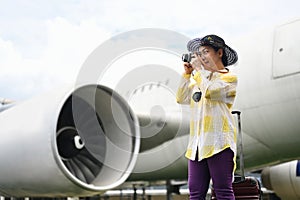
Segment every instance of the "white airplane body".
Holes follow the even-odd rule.
[[[187,160],[184,156],[189,134],[189,107],[176,104],[174,94],[167,87],[175,88],[179,77],[172,74],[149,73],[157,82],[146,85],[137,90],[136,88],[131,90],[130,83],[114,91],[107,87],[91,85],[73,89],[68,88],[35,98],[1,112],[0,117],[1,137],[0,194],[6,196],[26,197],[86,196],[98,194],[117,187],[125,182],[136,181],[151,181],[177,179],[187,180]],[[300,186],[300,166],[295,160],[300,159],[300,139],[299,135],[300,127],[300,54],[296,47],[300,42],[300,21],[294,21],[263,32],[252,35],[231,45],[239,54],[239,63],[231,68],[238,74],[238,91],[234,109],[242,111],[242,123],[244,154],[246,171],[255,171],[262,170],[262,178],[265,185],[274,191],[283,199],[300,199],[300,195],[297,190]],[[71,97],[75,98],[76,103],[72,108]],[[151,113],[144,112],[146,107],[151,108]],[[97,117],[91,115],[95,109]],[[95,122],[99,122],[98,126],[91,126]],[[130,102],[124,101],[130,95]],[[128,110],[127,102],[132,108]],[[96,131],[102,133],[97,136]],[[37,108],[33,113],[32,108]]]

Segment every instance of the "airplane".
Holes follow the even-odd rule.
[[[189,131],[189,107],[176,104],[174,93],[180,77],[177,72],[164,68],[159,65],[146,65],[120,81],[116,89],[102,84],[84,83],[74,86],[65,86],[3,109],[0,114],[1,139],[0,144],[0,196],[12,197],[85,197],[100,194],[128,183],[138,181],[187,180],[187,161],[184,155],[187,144]],[[234,109],[242,111],[242,125],[245,166],[247,172],[260,172],[263,184],[283,199],[299,199],[300,175],[300,137],[298,137],[300,112],[299,100],[300,82],[300,53],[296,50],[300,40],[300,20],[295,20],[248,36],[236,41],[232,45],[239,55],[238,65],[232,67],[240,79]],[[136,78],[141,72],[146,74],[142,79]],[[130,82],[134,78],[136,82]],[[144,81],[143,78],[151,81]],[[138,82],[139,87],[135,87]]]

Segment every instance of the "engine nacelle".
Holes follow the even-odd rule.
[[[104,86],[94,85],[87,85],[74,89],[67,88],[57,90],[52,93],[40,96],[17,105],[0,113],[0,195],[16,197],[53,197],[86,196],[102,193],[123,183],[130,174],[135,164],[140,144],[140,134],[137,119],[124,99],[112,90]]]
[[[262,180],[263,184],[267,189],[272,190],[283,200],[296,200],[300,199],[300,162],[298,161],[292,161],[286,163],[271,167],[265,168],[262,173]]]

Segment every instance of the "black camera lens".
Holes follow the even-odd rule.
[[[190,63],[192,59],[192,58],[196,57],[191,53],[187,53],[189,54],[183,54],[182,56],[182,60],[183,62],[187,62]]]
[[[195,92],[192,97],[192,98],[195,102],[199,102],[201,98],[202,94],[201,92]]]

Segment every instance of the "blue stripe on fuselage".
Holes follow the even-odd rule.
[[[299,177],[300,175],[300,160],[298,160],[296,168],[296,176]]]

